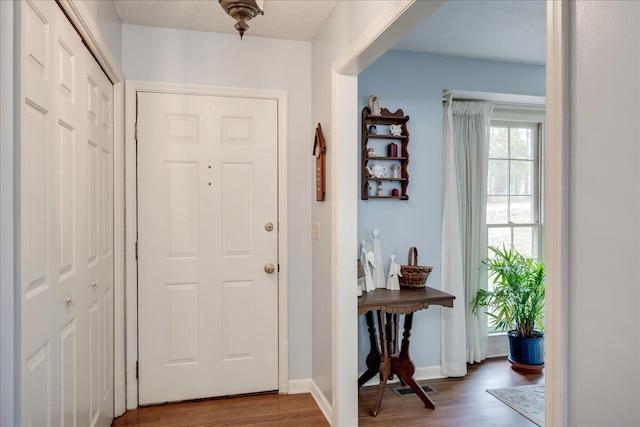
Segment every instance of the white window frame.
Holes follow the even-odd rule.
[[[487,235],[490,228],[498,228],[502,227],[511,228],[513,237],[513,229],[520,227],[533,227],[537,229],[536,246],[534,256],[538,259],[543,259],[545,243],[544,238],[544,160],[545,112],[545,105],[526,105],[496,104],[491,119],[491,124],[516,126],[520,124],[538,124],[537,144],[534,162],[535,186],[534,192],[535,216],[533,223],[487,224]],[[489,342],[489,356],[499,356],[508,354],[508,344],[506,340],[506,332],[496,331],[494,327],[488,324]]]

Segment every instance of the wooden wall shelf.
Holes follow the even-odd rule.
[[[409,155],[407,147],[409,142],[409,135],[406,124],[409,120],[409,116],[405,116],[401,108],[393,113],[383,107],[379,116],[372,116],[370,108],[366,107],[362,110],[361,155],[361,177],[362,191],[361,196],[362,200],[375,199],[408,200],[407,190],[409,182],[409,175],[407,169],[409,161]],[[374,160],[388,169],[384,177],[380,178],[371,177],[367,171],[367,167],[372,167]],[[389,128],[392,125],[401,125],[402,131],[400,135],[391,135]],[[394,163],[399,165],[399,178],[391,178],[391,167]],[[398,156],[389,156],[388,147],[392,143],[396,143]],[[377,182],[386,183],[383,187],[383,194],[379,196],[376,192]],[[368,156],[370,147],[377,153],[386,153],[387,155]],[[369,125],[376,125],[377,133],[369,133]],[[390,194],[393,188],[398,189],[399,195],[395,196]],[[395,182],[398,186],[388,185]]]

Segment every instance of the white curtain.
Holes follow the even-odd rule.
[[[487,237],[486,230],[486,198],[490,117],[494,105],[486,102],[456,101],[448,94],[445,99],[443,124],[444,186],[442,237],[442,290],[456,296],[453,309],[442,309],[441,363],[443,376],[465,376],[467,363],[479,362],[486,358],[488,342],[486,314],[474,315],[471,310],[470,303],[477,291],[486,281],[486,273],[481,262],[486,256]]]

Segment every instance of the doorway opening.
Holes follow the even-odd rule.
[[[547,337],[551,339],[547,351],[548,357],[553,358],[555,363],[547,365],[547,401],[553,402],[550,406],[552,410],[547,415],[547,420],[560,420],[564,409],[561,393],[565,386],[561,376],[564,369],[563,361],[555,355],[563,353],[562,345],[558,345],[557,337],[564,335],[564,328],[562,306],[562,290],[566,285],[566,266],[562,260],[562,252],[565,248],[562,238],[554,236],[550,230],[560,231],[565,229],[565,203],[557,196],[565,193],[561,172],[565,167],[566,157],[563,153],[566,142],[563,101],[566,94],[560,89],[566,87],[566,80],[561,53],[562,47],[566,45],[566,29],[562,24],[562,17],[566,10],[549,4],[549,33],[555,36],[548,39],[549,53],[546,74],[549,76],[545,85],[548,102],[547,109],[547,140],[545,181],[552,186],[544,196],[546,217],[545,237],[547,253],[546,259],[548,266],[547,277],[554,279],[553,286],[547,290]],[[350,234],[339,240],[339,246],[344,245],[345,254],[349,242],[352,254],[359,238]],[[341,92],[355,82],[336,76],[334,87],[339,87]],[[355,195],[354,188],[344,188],[344,180],[337,196],[338,200],[347,195]],[[365,97],[379,92],[355,95],[358,103],[356,111],[365,104]],[[345,169],[345,175],[340,175],[347,181],[357,175],[355,166],[349,170]],[[345,302],[345,310],[342,314],[340,309],[333,322],[338,323],[351,309]],[[350,292],[336,291],[334,299],[351,297]],[[358,126],[349,128],[353,133],[350,141],[356,140]],[[346,348],[340,346],[344,338],[334,337],[337,348]],[[343,208],[334,208],[334,217],[338,217]],[[339,367],[334,369],[334,384],[341,385],[340,381],[335,378],[335,369],[341,372]],[[356,152],[348,154],[354,157],[354,165],[358,165]],[[436,90],[438,95],[447,86],[443,85]],[[389,68],[389,76],[400,67]],[[397,99],[397,93],[390,93],[390,98]],[[438,101],[435,108],[440,111],[442,105]],[[354,265],[352,273],[354,283],[356,274]],[[441,120],[441,111],[436,114],[437,120]],[[557,159],[553,159],[551,153],[558,155]],[[364,74],[360,74],[357,80],[362,79]],[[414,93],[404,94],[410,98]],[[348,129],[342,129],[340,133],[344,130],[345,137]],[[338,269],[351,270],[344,266]],[[333,416],[334,421],[342,416]],[[553,325],[553,331],[549,330],[549,325]],[[342,277],[342,273],[338,271],[338,277]],[[334,106],[334,116],[337,111]],[[435,143],[440,144],[440,138]],[[343,228],[338,224],[338,230]],[[340,95],[340,99],[347,98]],[[345,220],[342,224],[350,222]]]

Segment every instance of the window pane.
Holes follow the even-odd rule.
[[[487,182],[488,188],[488,195],[507,195],[509,190],[508,177],[508,161],[500,160],[489,160],[488,171],[488,178]]]
[[[534,256],[534,244],[533,235],[534,227],[515,227],[514,230],[514,247],[522,254],[526,256]]]
[[[533,195],[533,161],[514,160],[510,162],[511,172],[510,181],[511,179],[511,195]]]
[[[533,160],[533,129],[529,128],[510,128],[510,134],[511,138],[510,145],[510,157],[513,159],[529,159]]]
[[[511,244],[511,227],[488,227],[488,246],[497,247],[502,248],[503,244],[508,248]],[[487,256],[493,256],[493,252],[487,250]]]
[[[490,132],[490,139],[489,158],[508,158],[508,128],[504,127],[491,127]]]
[[[520,224],[525,223],[535,223],[534,204],[534,200],[533,196],[512,196],[510,202],[510,216],[509,220],[514,223]]]
[[[487,196],[487,203],[486,220],[487,224],[504,224],[508,223],[508,196]]]

